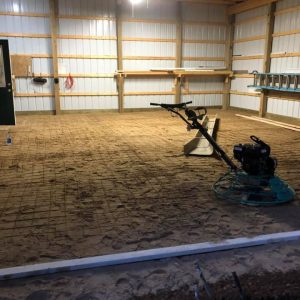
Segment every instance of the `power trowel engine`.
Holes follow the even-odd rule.
[[[254,144],[239,144],[234,146],[233,150],[234,158],[240,162],[242,168],[246,173],[250,175],[263,176],[269,177],[274,175],[275,170],[277,166],[277,159],[270,156],[271,152],[270,146],[265,143],[261,140],[255,136],[250,136],[251,140],[255,142]]]

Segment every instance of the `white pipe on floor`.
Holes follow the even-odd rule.
[[[124,264],[175,257],[191,255],[214,252],[234,249],[250,247],[295,240],[300,239],[300,231],[294,231],[290,232],[276,233],[273,234],[261,235],[251,238],[240,238],[230,239],[220,242],[214,243],[208,242],[161,248],[123,253],[99,256],[76,259],[67,260],[45,263],[0,269],[0,280],[22,278],[32,276],[51,274],[61,272],[85,269]]]

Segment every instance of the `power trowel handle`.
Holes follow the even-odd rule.
[[[150,103],[151,106],[159,106],[165,109],[169,110],[176,109],[180,109],[185,108],[187,104],[191,104],[193,102],[191,101],[187,102],[186,102],[178,104],[173,104],[157,103]]]

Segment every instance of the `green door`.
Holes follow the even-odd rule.
[[[8,42],[8,40],[0,40],[0,125],[15,125],[15,115],[13,98],[12,85],[11,75],[10,60]]]

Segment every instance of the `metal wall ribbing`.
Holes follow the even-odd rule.
[[[220,68],[225,67],[225,47],[227,35],[227,23],[226,6],[200,3],[185,2],[182,6],[183,35],[182,56],[182,66],[189,68],[201,67],[214,68]],[[222,77],[199,77],[195,78],[188,78],[189,93],[184,88],[182,89],[183,101],[188,101],[192,100],[194,105],[214,106],[218,106],[222,105],[223,94],[219,93],[212,93],[215,91],[223,91],[224,86]],[[198,92],[211,92],[211,94],[194,94]]]
[[[233,71],[242,71],[250,73],[254,71],[259,71],[260,73],[263,69],[263,58],[265,46],[268,6],[264,6],[254,9],[236,15],[235,22],[234,38],[233,57],[233,63],[232,65]],[[253,90],[249,90],[247,86],[253,83],[253,78],[240,78],[237,76],[231,83],[231,89],[230,106],[254,110],[259,110],[259,94],[255,94]]]
[[[115,2],[107,0],[95,1],[97,0],[59,0],[59,26],[58,57],[62,56],[65,58],[59,58],[59,74],[73,74],[75,83],[73,89],[67,89],[64,84],[65,76],[60,81],[60,88],[61,92],[64,96],[61,97],[61,106],[63,110],[98,109],[117,109],[118,105],[116,86],[113,75],[117,68],[116,24],[115,15]]]
[[[133,8],[127,1],[122,4],[122,30],[123,70],[148,70],[158,68],[174,68],[176,57],[176,4],[166,1],[151,0],[148,7],[143,3]],[[150,102],[167,102],[174,103],[173,79],[165,77],[159,78],[147,77],[149,78],[132,78],[128,77],[125,81],[124,90],[124,108],[145,108],[150,107]],[[154,95],[154,93],[161,93],[164,95]],[[144,95],[138,95],[138,93],[144,93]]]

